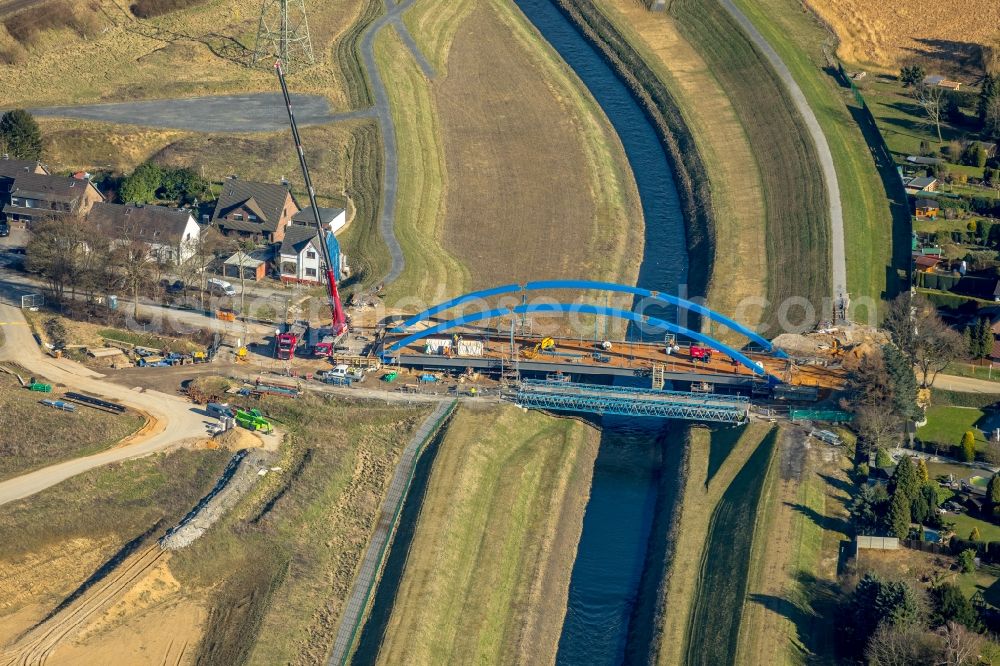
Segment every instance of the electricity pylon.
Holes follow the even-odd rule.
[[[252,63],[253,67],[264,60],[266,66],[271,67],[270,59],[277,57],[281,60],[286,71],[306,67],[315,63],[309,32],[304,0],[264,0],[262,6]]]

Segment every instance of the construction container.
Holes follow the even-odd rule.
[[[52,391],[52,386],[49,384],[39,382],[35,382],[30,384],[29,388],[31,391],[49,393]]]
[[[425,342],[425,348],[424,353],[431,355],[440,355],[445,353],[452,348],[452,341],[449,339],[442,339],[428,338]]]
[[[457,356],[482,356],[484,352],[484,345],[482,341],[462,340],[458,342],[457,349]]]

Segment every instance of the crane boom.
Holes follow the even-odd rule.
[[[293,113],[289,94],[280,59],[275,61],[274,67],[279,80],[301,169],[305,183],[320,243],[322,256],[325,263],[325,271],[332,318],[332,331],[334,336],[339,336],[349,331],[339,294],[334,268],[326,239],[326,235],[317,204],[314,190],[302,147],[301,139]]]

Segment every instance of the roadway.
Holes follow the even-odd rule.
[[[102,375],[68,359],[55,359],[43,354],[37,345],[20,309],[0,303],[0,322],[4,336],[3,345],[0,349],[0,360],[16,362],[33,374],[53,383],[120,403],[150,417],[146,427],[114,448],[98,453],[49,466],[0,483],[0,505],[35,494],[74,476],[101,466],[166,450],[205,438],[207,418],[188,401],[177,396],[154,391],[127,388],[104,380]],[[35,436],[26,423],[20,437]]]

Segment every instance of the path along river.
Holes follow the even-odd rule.
[[[671,503],[659,498],[661,474],[673,466],[665,461],[665,447],[678,448],[683,444],[667,430],[668,423],[658,419],[603,418],[602,439],[570,587],[568,608],[556,662],[566,666],[621,663],[643,654],[648,645],[650,617],[636,611],[640,594],[654,594],[658,575],[642,576],[647,565],[654,569],[656,557],[648,558],[651,533],[656,512],[670,511]],[[515,0],[521,10],[576,73],[605,112],[621,140],[639,190],[645,222],[645,243],[638,284],[643,287],[677,294],[686,280],[687,264],[684,220],[671,166],[655,128],[634,95],[601,54],[560,11],[553,0]]]

